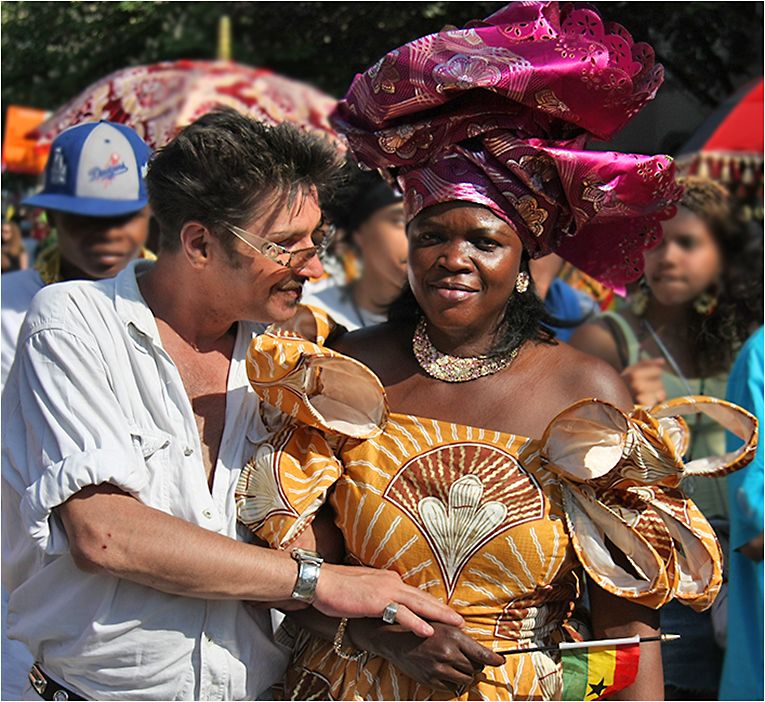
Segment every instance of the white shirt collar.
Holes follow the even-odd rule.
[[[155,318],[151,310],[142,295],[138,283],[137,278],[150,270],[155,262],[150,260],[138,259],[132,262],[114,278],[114,292],[115,308],[120,318],[126,326],[133,325],[137,331],[146,336],[157,346],[162,346]]]

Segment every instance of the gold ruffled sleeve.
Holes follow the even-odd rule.
[[[380,435],[389,414],[384,390],[375,375],[361,363],[324,347],[323,343],[334,325],[323,311],[302,305],[296,315],[287,325],[273,325],[251,342],[247,357],[247,370],[250,383],[262,401],[261,412],[265,424],[273,433],[257,447],[255,454],[242,471],[236,490],[238,519],[273,548],[285,548],[309,525],[326,498],[328,491],[342,473],[342,466],[334,454],[338,444],[346,438],[365,439]]]
[[[655,609],[674,597],[700,611],[711,605],[722,583],[722,555],[714,531],[698,508],[677,488],[682,478],[689,475],[722,476],[746,466],[754,457],[757,441],[757,420],[747,412],[727,402],[707,397],[681,397],[648,409],[640,408],[628,414],[603,401],[584,400],[563,411],[548,427],[542,441],[542,458],[549,469],[561,477],[568,530],[574,547],[583,566],[596,583],[613,594]],[[681,415],[700,413],[707,414],[746,442],[737,452],[685,463],[682,459],[689,442],[689,429]],[[635,572],[631,572],[614,561],[609,543],[627,557]]]

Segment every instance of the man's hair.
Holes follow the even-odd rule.
[[[219,108],[205,115],[184,129],[151,160],[146,178],[149,201],[160,228],[159,250],[174,251],[180,247],[180,233],[185,223],[192,221],[200,222],[221,239],[224,249],[230,253],[233,249],[233,237],[224,235],[226,223],[245,228],[259,214],[282,198],[290,205],[298,195],[307,193],[315,186],[321,203],[330,195],[339,176],[341,158],[337,148],[329,140],[310,134],[291,124],[267,125],[228,108]]]

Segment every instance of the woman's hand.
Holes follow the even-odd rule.
[[[621,372],[621,376],[627,386],[636,405],[651,406],[665,401],[668,397],[661,378],[666,365],[665,359],[644,359],[626,368]]]
[[[435,634],[425,639],[419,638],[406,631],[403,627],[366,620],[351,620],[346,631],[346,643],[361,650],[366,650],[391,662],[406,675],[424,685],[454,692],[456,688],[470,684],[486,665],[497,666],[504,664],[504,657],[481,645],[455,627],[437,623],[432,624]]]

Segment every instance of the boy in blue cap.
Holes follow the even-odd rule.
[[[22,204],[45,209],[50,224],[58,233],[56,244],[41,252],[34,268],[4,275],[1,280],[2,312],[2,359],[0,387],[4,386],[14,356],[19,329],[34,294],[49,283],[78,279],[101,279],[113,277],[136,257],[152,257],[144,248],[149,232],[150,211],[143,177],[152,151],[134,130],[121,124],[102,121],[77,125],[65,130],[54,140],[46,167],[44,190],[24,200]]]
[[[1,319],[2,357],[0,389],[4,387],[15,354],[19,330],[34,295],[47,284],[66,280],[111,278],[137,257],[154,257],[144,248],[149,232],[150,209],[143,179],[151,150],[134,130],[120,124],[102,121],[77,125],[62,132],[54,141],[45,171],[45,185],[41,192],[25,200],[23,204],[46,209],[49,224],[58,232],[57,242],[40,253],[35,267],[2,275],[1,280]],[[6,638],[5,629],[8,594],[2,587],[2,699],[20,699],[32,658],[24,644]]]

